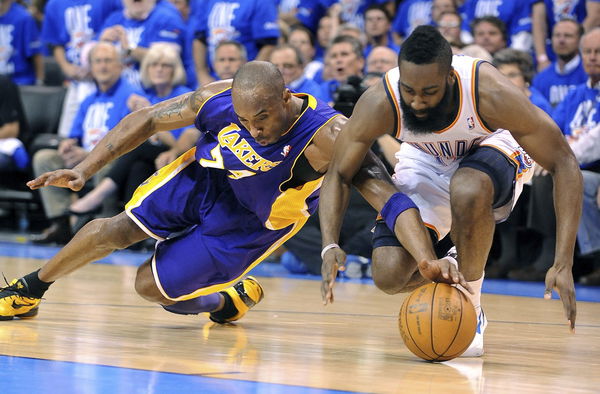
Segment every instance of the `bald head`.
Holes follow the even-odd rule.
[[[590,78],[593,86],[600,80],[600,28],[596,27],[583,35],[580,44],[581,53],[583,62],[584,69]]]
[[[281,99],[285,86],[283,78],[281,74],[275,65],[269,62],[259,61],[252,61],[243,65],[237,72],[234,77],[232,87],[232,94],[241,98],[250,99],[261,97],[261,99],[274,98]]]

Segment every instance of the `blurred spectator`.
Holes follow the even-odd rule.
[[[193,32],[194,28],[192,25],[191,20],[192,6],[197,7],[202,7],[202,0],[169,0],[169,2],[177,11],[181,17],[185,26],[185,31],[183,35],[184,40],[181,56],[186,73],[186,78],[187,80],[186,85],[192,89],[196,88],[198,84],[197,83],[193,57]]]
[[[315,59],[324,61],[325,53],[331,42],[333,38],[334,29],[336,32],[339,25],[339,19],[334,22],[334,18],[329,15],[325,15],[318,21],[317,35],[316,33],[317,42]]]
[[[274,1],[248,0],[206,0],[202,8],[202,12],[196,24],[193,47],[196,72],[199,84],[202,86],[214,80],[212,64],[215,50],[219,42],[226,40],[234,40],[240,42],[246,49],[248,60],[268,60],[271,51],[277,43],[279,32],[277,20],[277,9]]]
[[[301,52],[295,47],[288,44],[284,44],[275,48],[271,54],[270,62],[276,65],[283,76],[284,81],[287,87],[296,92],[301,92],[310,94],[322,100],[324,99],[320,85],[313,81],[303,76],[303,60]]]
[[[341,23],[347,24],[351,24],[358,27],[360,30],[364,30],[364,20],[365,12],[369,6],[376,4],[384,5],[384,6],[389,7],[390,0],[347,0],[343,1],[335,0],[320,0],[324,5],[329,8],[329,13],[339,18]],[[338,31],[337,35],[341,35],[342,33]]]
[[[503,21],[496,17],[489,16],[475,19],[472,25],[472,30],[474,39],[473,43],[480,46],[483,48],[493,56],[498,51],[507,47],[507,38],[505,25]]]
[[[420,25],[431,25],[432,23],[431,15],[432,7],[432,0],[404,0],[401,4],[399,9],[395,16],[392,24],[392,28],[395,40],[397,44],[400,44],[404,38],[411,34],[416,27]]]
[[[103,22],[109,14],[116,10],[120,10],[122,5],[120,0],[79,0],[75,2],[71,0],[49,0],[44,9],[44,19],[42,27],[42,42],[51,46],[53,55],[69,83],[62,111],[58,134],[64,137],[69,135],[74,118],[82,101],[90,94],[94,92],[96,88],[90,76],[88,67],[84,66],[86,60],[82,53],[86,46],[100,30]]]
[[[303,26],[294,26],[290,31],[288,38],[288,43],[293,46],[299,49],[303,57],[303,61],[305,65],[304,70],[304,76],[309,79],[314,80],[319,83],[321,82],[321,74],[323,67],[323,62],[315,59],[316,53],[316,46],[315,37],[312,32]]]
[[[398,53],[400,48],[393,40],[391,29],[392,16],[384,5],[371,5],[365,12],[365,31],[367,42],[364,52],[364,56],[367,58],[374,47],[379,46],[387,47]]]
[[[533,78],[534,72],[533,62],[531,56],[527,53],[510,48],[506,48],[495,53],[493,57],[493,63],[503,75],[504,75],[528,97],[532,103],[542,109],[551,116],[552,108],[550,104],[542,94],[536,89],[530,86]]]
[[[457,13],[456,5],[454,0],[433,0],[431,8],[431,19],[434,24],[439,26],[439,21],[441,17],[444,13]]]
[[[538,66],[538,70],[542,70],[549,66],[551,61],[555,60],[555,52],[548,37],[550,36],[554,29],[555,24],[561,20],[567,18],[573,19],[582,25],[587,32],[594,27],[600,26],[600,3],[596,0],[564,0],[560,1],[550,0],[532,0],[532,7],[530,11],[532,19],[532,29],[535,53]]]
[[[27,126],[18,88],[15,84],[8,76],[0,75],[0,88],[2,92],[0,95],[0,174],[2,174],[0,183],[5,186],[12,186],[9,182],[13,179],[16,172],[24,173],[29,163],[29,157],[23,143],[27,135]]]
[[[585,82],[587,78],[579,53],[579,44],[583,29],[574,19],[564,19],[554,25],[552,37],[552,46],[557,59],[548,67],[547,67],[533,78],[533,86],[543,94],[553,107],[556,107],[573,88],[577,85]]]
[[[485,19],[489,17],[495,17],[502,21],[505,27],[502,28],[506,46],[527,52],[531,51],[532,45],[530,7],[530,1],[518,0],[473,0],[465,2],[465,14],[463,17],[463,26],[473,25],[477,19]],[[494,51],[487,50],[493,55]]]
[[[581,54],[584,68],[589,77],[587,82],[579,85],[568,93],[564,100],[557,106],[553,114],[554,119],[571,145],[575,144],[587,146],[594,146],[599,143],[597,133],[593,132],[600,123],[600,64],[600,28],[596,28],[583,36],[581,40]],[[537,168],[532,183],[529,211],[529,226],[543,236],[541,252],[535,261],[529,266],[508,272],[511,279],[531,280],[542,280],[548,267],[552,265],[554,259],[556,219],[552,212],[553,203],[551,177],[543,169]],[[596,172],[600,171],[600,161],[595,159],[582,160],[579,156],[581,169]],[[580,241],[579,243],[580,250],[585,250]],[[579,240],[582,236],[580,227]]]
[[[508,220],[496,225],[496,240],[499,241],[498,258],[490,262],[486,268],[486,275],[491,278],[502,278],[512,269],[519,266],[519,262],[525,253],[524,247],[519,242],[518,237],[520,227],[525,227],[526,218],[520,204],[513,212]],[[551,106],[539,92],[530,86],[534,72],[533,61],[529,54],[515,49],[508,48],[497,51],[493,58],[493,63],[498,69],[503,74],[529,98],[531,102],[549,114],[552,110]]]
[[[0,73],[9,76],[17,85],[27,85],[42,84],[44,79],[44,71],[41,50],[40,32],[37,23],[25,7],[12,0],[1,0],[0,5]]]
[[[127,102],[131,94],[137,91],[121,76],[122,68],[119,52],[115,46],[106,42],[99,42],[90,51],[90,60],[91,74],[98,88],[96,92],[85,99],[79,109],[70,134],[71,137],[60,142],[58,149],[43,149],[37,152],[33,159],[33,170],[36,177],[43,173],[63,168],[72,168],[83,160],[100,139],[124,117],[129,113]],[[70,239],[71,233],[68,212],[71,194],[69,189],[55,187],[41,188],[40,193],[45,212],[52,225],[41,234],[32,236],[31,241],[39,243],[65,243]],[[96,175],[94,179],[98,182],[104,175],[106,170]]]
[[[330,62],[332,80],[326,81],[321,85],[322,90],[327,102],[333,103],[335,92],[340,85],[347,82],[350,76],[357,76],[362,79],[363,70],[365,62],[363,55],[363,50],[360,41],[353,37],[341,35],[335,38],[332,43],[327,52],[327,61]]]
[[[215,51],[214,67],[216,76],[221,80],[232,78],[242,65],[247,62],[247,58],[246,51],[243,45],[236,41],[225,40],[219,43]]]
[[[462,20],[459,14],[455,12],[445,12],[441,14],[436,23],[438,29],[444,38],[450,43],[454,51],[455,47],[459,49],[464,47],[461,36],[461,30]]]
[[[373,48],[366,60],[366,72],[369,73],[376,72],[380,73],[384,73],[398,65],[398,53],[391,49],[387,47],[382,46],[378,46]]]
[[[159,133],[132,151],[119,158],[108,172],[95,188],[70,206],[70,213],[81,216],[95,213],[102,205],[106,198],[117,192],[119,201],[128,201],[137,187],[141,183],[157,169],[156,162],[160,154],[167,151],[175,146],[176,141],[184,131],[184,128]],[[185,71],[178,53],[172,46],[164,43],[157,43],[150,47],[141,65],[141,78],[144,88],[144,95],[132,94],[128,100],[128,105],[132,111],[175,97],[190,91],[185,85]],[[158,164],[165,164],[161,158]]]
[[[460,54],[476,58],[479,58],[489,62],[492,62],[493,59],[491,54],[485,49],[479,45],[474,44],[470,44],[454,52],[456,54]]]
[[[141,87],[139,67],[151,44],[159,42],[167,42],[174,46],[180,53],[184,47],[184,33],[185,29],[183,21],[178,12],[172,7],[158,6],[155,0],[123,0],[124,10],[113,12],[107,19],[103,25],[102,30],[99,36],[101,41],[108,41],[118,46],[122,54],[124,66],[124,75],[133,86]]]

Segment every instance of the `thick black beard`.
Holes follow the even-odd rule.
[[[403,99],[400,94],[400,105],[402,112],[402,127],[407,129],[417,134],[429,134],[444,129],[453,121],[456,114],[457,108],[450,108],[455,100],[451,97],[456,90],[451,85],[447,84],[445,94],[436,106],[426,110],[427,116],[423,118],[415,116],[414,111]]]

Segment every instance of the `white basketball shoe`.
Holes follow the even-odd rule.
[[[479,357],[483,356],[484,352],[483,339],[483,334],[487,326],[487,319],[482,309],[480,309],[480,312],[477,318],[477,326],[475,336],[471,344],[467,349],[460,357]]]

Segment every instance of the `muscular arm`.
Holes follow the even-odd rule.
[[[394,120],[392,109],[384,91],[381,81],[362,95],[354,109],[353,115],[345,125],[335,141],[333,156],[322,187],[319,208],[323,245],[337,243],[343,218],[347,207],[351,182],[355,185],[364,197],[376,210],[380,211],[389,198],[398,191],[383,165],[369,149],[377,138],[391,131]],[[417,261],[435,258],[432,245],[417,210],[410,209],[399,215],[394,231],[402,243]]]
[[[555,286],[561,297],[572,329],[574,328],[576,311],[572,269],[575,244],[582,203],[582,177],[577,160],[558,127],[546,113],[532,104],[526,96],[490,64],[481,65],[479,91],[480,114],[490,127],[508,129],[530,156],[553,176],[554,186],[553,194],[556,217],[557,238],[554,264],[546,276],[546,298]]]
[[[516,88],[492,66],[486,64],[481,66],[480,82],[480,113],[490,127],[507,129],[530,156],[553,176],[555,205],[557,224],[557,238],[556,255],[558,260],[572,263],[572,259],[581,208],[582,182],[578,163],[573,153],[558,127],[546,113],[535,106]]]
[[[101,140],[85,159],[73,169],[77,173],[86,181],[105,165],[115,159],[132,150],[156,133],[188,126],[192,124],[201,105],[212,95],[230,86],[231,81],[219,81],[199,90],[179,96],[139,110],[126,116]],[[48,177],[43,175],[28,183],[29,187],[36,188],[48,185]],[[76,186],[81,188],[83,184]]]

